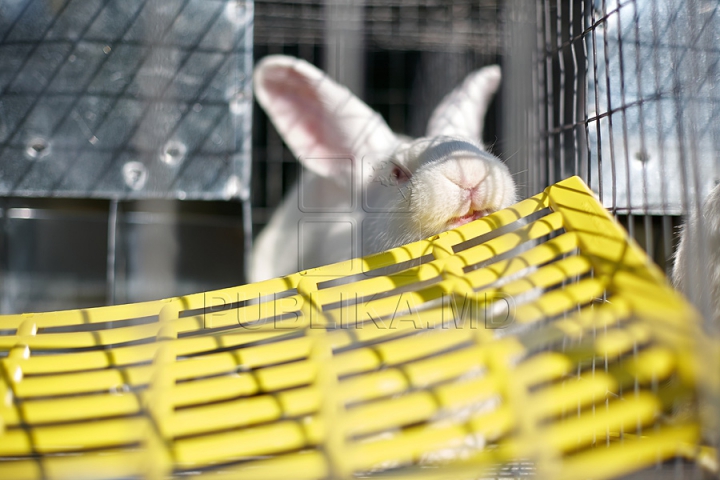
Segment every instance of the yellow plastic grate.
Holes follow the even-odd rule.
[[[702,446],[698,387],[703,381],[695,354],[705,349],[696,314],[667,284],[663,276],[598,203],[581,180],[572,177],[512,207],[452,231],[389,251],[250,285],[158,301],[110,307],[0,317],[1,387],[0,479],[165,478],[171,474],[202,478],[348,478],[355,474],[437,478],[478,478],[511,467],[553,478],[609,478],[678,458],[682,464],[716,469],[715,452]]]

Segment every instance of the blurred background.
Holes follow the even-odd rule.
[[[420,136],[436,102],[472,70],[494,62],[502,65],[505,79],[486,121],[485,144],[508,163],[524,198],[569,175],[581,175],[659,265],[669,272],[682,214],[698,210],[703,198],[719,178],[720,127],[715,120],[719,113],[720,7],[712,0],[557,0],[541,2],[526,0],[255,1],[215,0],[11,0],[0,3],[0,313],[52,310],[147,300],[242,284],[249,246],[298,174],[298,165],[251,97],[252,64],[267,54],[282,53],[301,57],[319,66],[381,113],[395,131]]]

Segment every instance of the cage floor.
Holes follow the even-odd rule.
[[[575,176],[509,208],[440,235],[396,249],[255,284],[158,301],[98,308],[0,317],[1,397],[0,477],[9,479],[164,478],[172,474],[195,478],[345,478],[353,475],[443,478],[476,478],[506,474],[569,478],[610,478],[673,462],[708,471],[717,470],[714,451],[704,446],[701,387],[714,387],[699,367],[714,350],[700,332],[697,314],[667,284],[665,278],[601,206],[583,182]]]

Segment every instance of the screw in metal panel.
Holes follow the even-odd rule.
[[[251,19],[249,15],[249,9],[248,9],[245,1],[241,0],[229,1],[225,9],[225,13],[229,21],[234,24],[239,25],[243,25],[248,24]]]
[[[160,156],[160,160],[167,165],[172,166],[177,166],[184,159],[187,152],[187,148],[185,144],[176,140],[170,140],[164,147]]]
[[[131,161],[123,165],[122,174],[126,185],[134,191],[141,190],[146,184],[148,177],[148,171],[146,167],[143,163],[136,161]]]
[[[248,106],[248,96],[244,91],[240,91],[233,95],[229,103],[229,108],[231,113],[235,115],[239,115],[245,112]]]
[[[50,154],[51,149],[50,144],[47,140],[41,137],[32,137],[27,143],[25,151],[25,155],[32,160],[38,160],[42,159],[46,157]]]

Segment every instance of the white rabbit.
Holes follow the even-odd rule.
[[[701,209],[701,222],[696,215],[689,215],[687,224],[683,227],[673,269],[673,282],[676,288],[684,293],[701,309],[709,308],[709,320],[713,321],[715,328],[720,327],[720,184],[712,190]]]
[[[516,198],[514,182],[505,164],[483,148],[480,141],[486,109],[499,85],[501,74],[498,66],[489,66],[470,74],[461,85],[444,98],[431,116],[425,137],[413,140],[394,134],[379,115],[348,90],[305,61],[280,55],[265,57],[255,68],[254,87],[257,99],[292,152],[305,167],[298,182],[255,242],[249,275],[252,282],[284,275],[300,270],[371,254],[439,233],[513,204]]]

